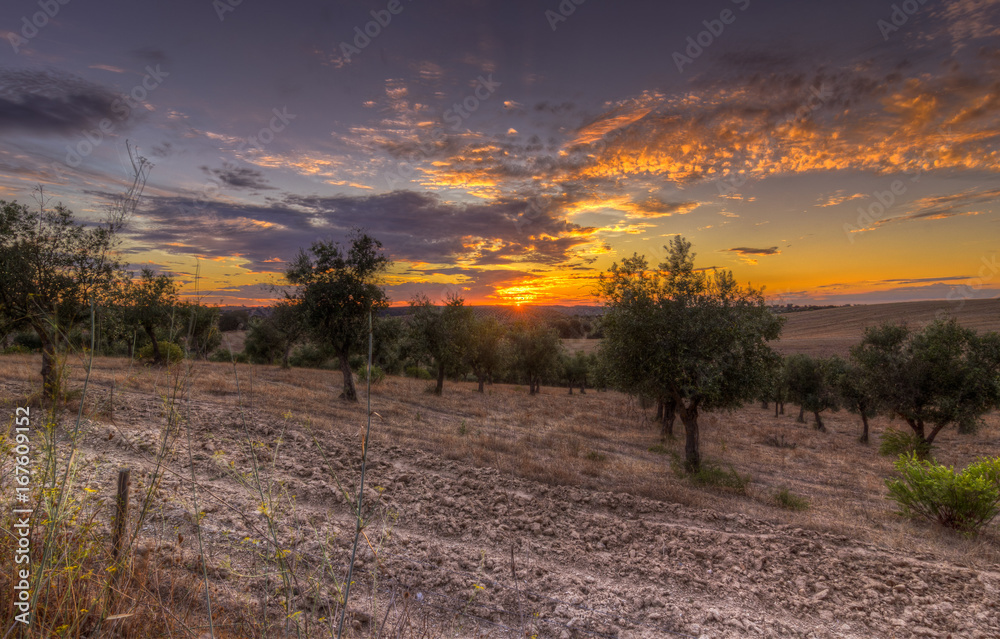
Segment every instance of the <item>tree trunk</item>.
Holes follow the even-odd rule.
[[[484,393],[484,387],[486,379],[486,375],[477,375],[478,383],[478,393]]]
[[[568,394],[571,395],[573,394],[573,386],[571,381],[568,386],[569,386],[569,389]]]
[[[585,387],[586,383],[584,380],[580,385],[580,395],[585,394]]]
[[[342,352],[337,354],[340,362],[343,379],[343,390],[340,396],[340,399],[351,402],[357,402],[358,400],[354,384],[353,373],[350,366],[349,358],[347,352]]]
[[[676,405],[674,400],[670,400],[663,403],[663,413],[661,419],[661,441],[665,441],[669,438],[673,438],[673,428],[676,416]]]
[[[799,423],[805,423],[804,414],[804,407],[800,407],[800,411],[798,417],[796,418],[796,422]]]
[[[769,409],[769,402],[766,400],[761,400],[761,408],[765,410]]]
[[[435,394],[441,395],[443,391],[443,386],[445,375],[445,367],[443,363],[438,363],[438,373],[436,385],[435,390]]]
[[[685,470],[689,473],[696,473],[700,468],[699,436],[697,419],[698,413],[697,408],[697,404],[693,403],[689,406],[684,406],[683,401],[678,408],[680,413],[681,420],[685,428]]]
[[[290,368],[290,362],[289,364],[291,345],[291,341],[286,341],[281,366],[281,368],[286,369]]]
[[[822,421],[820,415],[819,411],[813,411],[814,416],[815,420],[815,426],[817,430],[824,432],[826,431],[825,426]]]
[[[657,404],[656,421],[662,421],[664,416],[664,402],[661,398],[657,400]]]
[[[153,365],[161,365],[163,362],[163,358],[155,332],[155,328],[150,326],[144,326],[144,329],[152,342]]]
[[[780,405],[781,406],[780,410],[780,414],[783,415],[785,414],[785,406],[784,402],[781,402]]]
[[[774,403],[775,414],[775,418],[777,418],[779,415],[779,403],[777,402]]]
[[[860,442],[866,444],[869,442],[869,424],[867,416],[865,412],[861,410],[861,417],[863,424],[863,432],[860,438]]]

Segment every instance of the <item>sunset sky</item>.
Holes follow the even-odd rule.
[[[156,165],[124,244],[129,262],[177,274],[193,293],[195,268],[204,302],[231,304],[265,304],[289,259],[316,239],[342,240],[357,226],[380,239],[395,263],[387,291],[397,305],[422,292],[438,302],[451,292],[474,304],[595,304],[594,279],[613,262],[638,252],[657,264],[670,237],[680,233],[693,243],[698,266],[730,268],[740,281],[764,286],[772,302],[834,304],[998,296],[1000,282],[1000,0],[791,2],[752,0],[701,2],[613,2],[609,0],[407,0],[341,1],[185,0],[150,2],[95,0],[4,0],[0,16],[0,199],[31,203],[33,187],[93,221],[127,176],[126,138]]]

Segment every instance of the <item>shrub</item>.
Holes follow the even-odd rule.
[[[160,353],[167,362],[171,364],[184,360],[184,351],[178,344],[170,342],[159,342]],[[153,348],[151,342],[138,349],[138,359],[151,362],[153,359]]]
[[[372,374],[371,379],[372,385],[376,385],[384,381],[386,377],[386,374],[380,366],[373,365],[371,369]],[[355,371],[360,381],[367,382],[368,380],[368,370],[366,364]]]
[[[433,378],[430,372],[422,367],[413,365],[415,366],[407,366],[405,369],[405,376],[425,380],[429,380]]]
[[[888,429],[882,433],[879,452],[882,456],[893,457],[915,453],[922,459],[931,459],[931,445],[921,439],[914,433],[892,429]]]
[[[24,331],[16,333],[13,337],[13,346],[21,346],[32,352],[41,351],[42,347],[41,338],[33,331]]]
[[[680,457],[675,453],[671,453],[673,459],[671,465],[674,472],[678,477],[689,477],[694,483],[717,488],[732,493],[742,495],[748,494],[748,488],[752,478],[748,475],[740,475],[731,465],[727,470],[708,462],[703,462],[696,472],[688,474]]]
[[[208,359],[210,362],[221,363],[229,363],[233,361],[233,356],[230,350],[226,348],[218,348],[209,355]]]
[[[325,350],[314,344],[310,343],[306,343],[297,347],[291,352],[289,360],[290,365],[294,367],[322,368],[329,358],[328,354]]]
[[[23,345],[19,344],[15,344],[8,347],[3,350],[3,354],[28,354],[32,351],[27,347]]]
[[[1000,457],[991,459],[982,458],[957,474],[953,468],[920,459],[915,453],[899,456],[895,464],[896,470],[902,475],[902,479],[887,479],[886,483],[892,499],[900,505],[902,513],[910,516],[919,515],[937,522],[944,526],[973,535],[993,520],[1000,512]]]
[[[805,498],[793,494],[786,487],[775,493],[774,499],[778,506],[789,510],[800,511],[805,510],[809,508],[809,501]]]
[[[665,446],[662,444],[656,444],[648,448],[648,451],[658,454],[670,454],[671,451]]]

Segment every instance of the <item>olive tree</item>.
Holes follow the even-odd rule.
[[[128,322],[145,332],[152,345],[153,365],[160,365],[164,363],[158,338],[158,331],[169,326],[178,303],[177,286],[169,274],[156,274],[151,268],[143,268],[137,277],[126,286],[126,300],[125,311]]]
[[[804,354],[795,354],[786,358],[784,368],[789,400],[801,406],[797,421],[805,424],[804,413],[807,411],[813,414],[815,427],[821,431],[826,431],[820,413],[828,409],[837,410],[839,407],[836,381],[840,376],[845,363],[841,358],[835,356],[827,359],[810,357]]]
[[[655,270],[649,269],[645,258],[637,255],[624,261],[622,266],[615,264],[599,279],[599,293],[606,306],[602,324],[605,336],[601,351],[619,385],[632,386],[637,393],[652,388],[658,397],[672,398],[685,430],[685,466],[689,473],[700,469],[698,417],[701,410],[735,408],[760,396],[768,368],[773,366],[776,356],[767,342],[777,339],[783,321],[766,306],[762,290],[738,285],[729,271],[715,270],[710,273],[695,268],[691,243],[678,236],[670,241],[666,260]]]
[[[443,307],[435,306],[426,296],[418,296],[411,301],[411,312],[408,329],[410,339],[414,352],[429,356],[437,370],[437,379],[434,393],[442,394],[445,375],[459,373],[464,361],[468,347],[471,326],[473,318],[472,310],[464,305],[464,300],[457,296],[450,296]]]
[[[388,306],[388,298],[380,283],[392,262],[382,251],[382,243],[358,230],[351,236],[351,244],[346,248],[335,242],[321,241],[314,243],[308,253],[302,250],[286,271],[286,280],[299,288],[294,297],[301,306],[303,319],[314,340],[329,346],[339,361],[343,379],[343,390],[340,396],[344,401],[357,402],[357,396],[350,361],[351,355],[364,349],[370,315],[377,313]]]
[[[903,419],[923,444],[930,445],[941,431],[951,424],[968,431],[988,412],[1000,405],[1000,335],[994,332],[980,335],[974,330],[960,326],[955,319],[934,321],[919,332],[904,324],[884,324],[866,329],[863,339],[851,353],[869,383],[874,385],[874,395],[890,413]]]
[[[483,318],[474,318],[470,326],[468,347],[465,354],[467,366],[477,378],[479,393],[484,392],[484,386],[487,380],[491,380],[504,364],[505,356],[504,344],[507,337],[507,329],[495,317],[485,317]]]

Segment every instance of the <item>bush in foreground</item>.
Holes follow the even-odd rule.
[[[932,446],[913,433],[892,429],[887,429],[882,433],[879,449],[880,455],[887,457],[907,456],[914,452],[921,459],[931,459]]]
[[[895,465],[897,471],[903,476],[899,479],[887,479],[886,483],[892,499],[900,505],[902,513],[910,516],[919,515],[937,522],[944,526],[967,533],[974,534],[990,523],[1000,512],[1000,457],[991,459],[984,458],[970,465],[963,471],[956,473],[953,467],[948,467],[920,459],[914,452],[907,456],[900,456]]]

